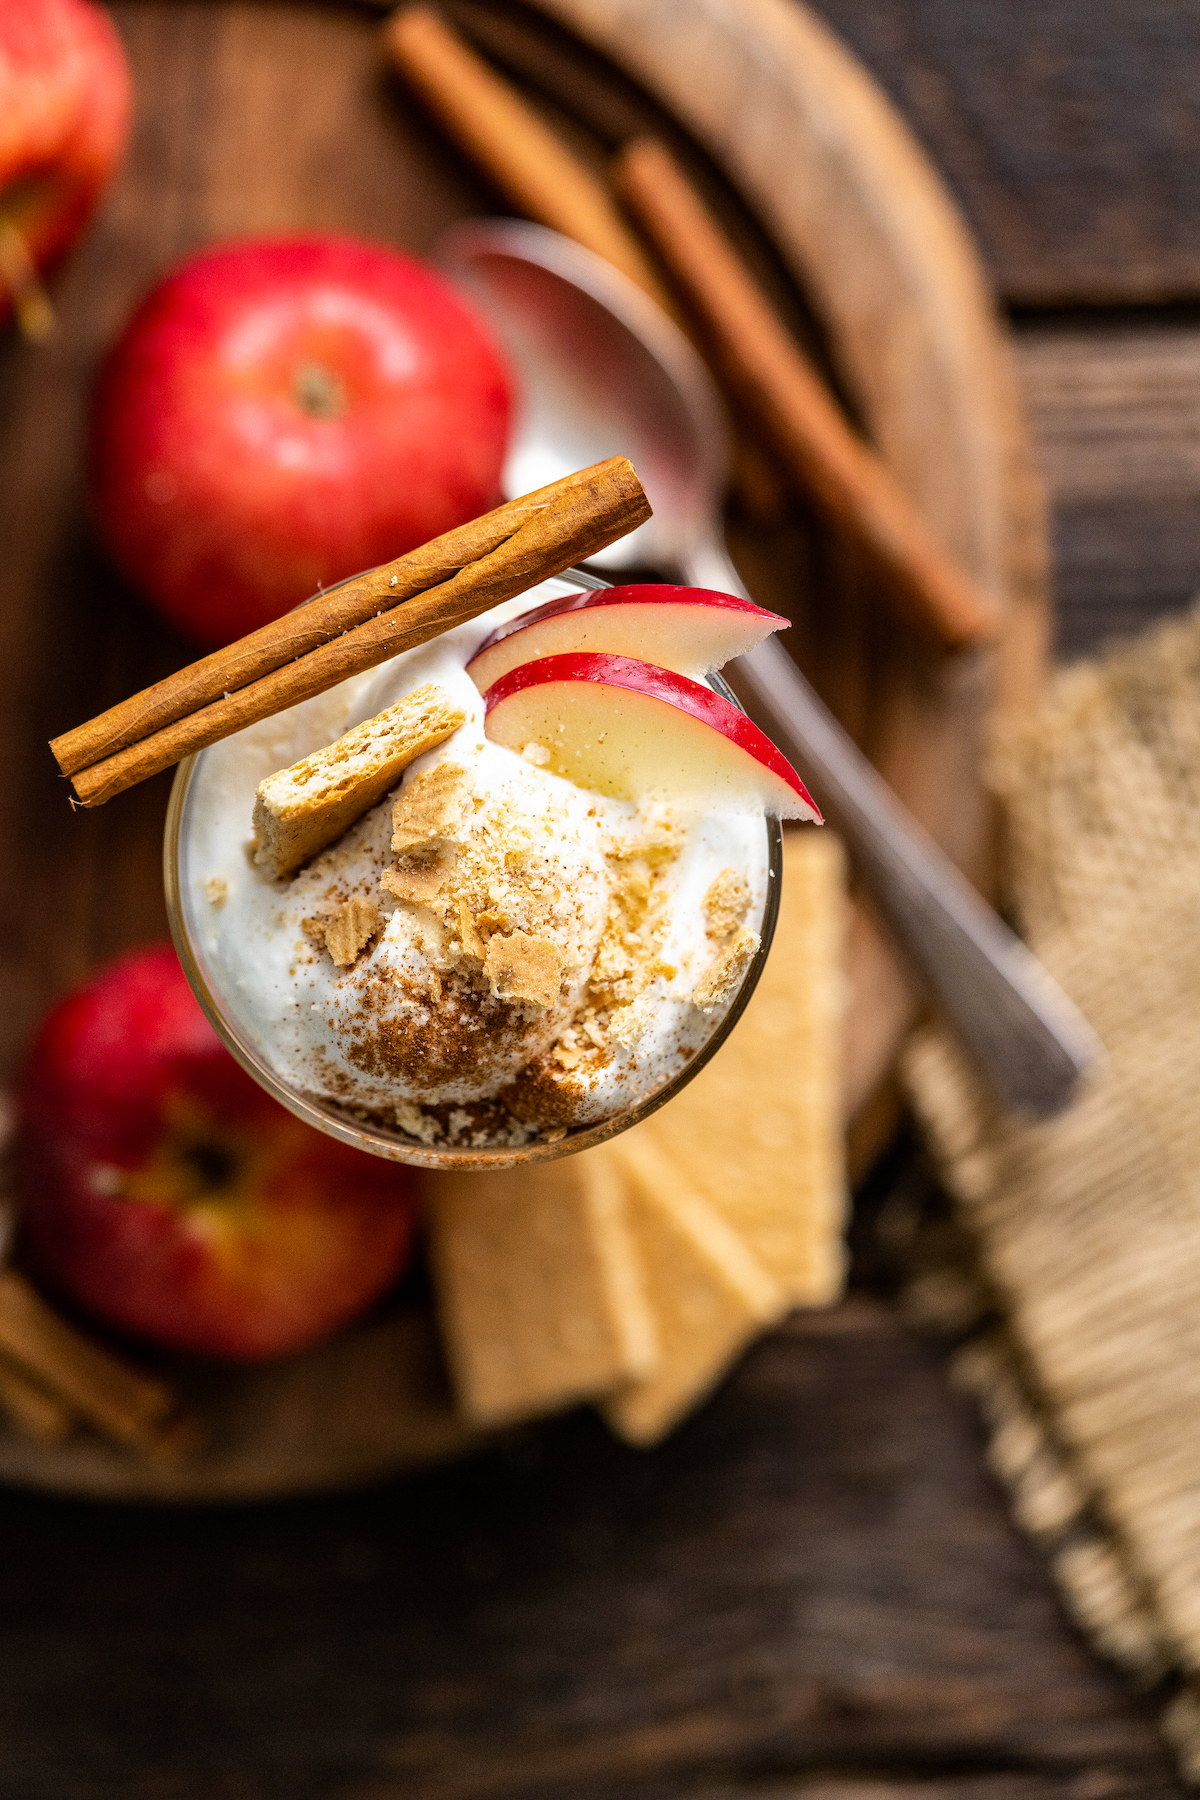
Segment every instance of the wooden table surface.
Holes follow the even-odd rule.
[[[912,1155],[901,1147],[861,1200],[851,1297],[831,1314],[797,1319],[752,1354],[708,1408],[653,1454],[623,1449],[583,1414],[529,1432],[483,1460],[349,1498],[216,1513],[123,1510],[0,1494],[0,1800],[517,1800],[517,1796],[723,1800],[1066,1797],[1077,1800],[1182,1792],[1157,1732],[1154,1697],[1137,1697],[1093,1657],[1062,1613],[1043,1567],[1008,1521],[970,1406],[949,1388],[940,1352],[902,1322],[873,1222],[895,1179],[912,1180]],[[1058,645],[1072,655],[1188,599],[1200,580],[1200,217],[1197,188],[1199,13],[1172,0],[817,0],[904,109],[962,200],[1017,324],[1022,375],[1053,506]],[[25,1029],[33,978],[19,954],[25,923],[14,914],[1,937],[6,1043]],[[37,460],[4,502],[9,563],[41,554]],[[119,641],[95,647],[127,669],[164,653],[137,613],[113,603]],[[69,922],[103,909],[104,896],[77,890],[64,857],[59,891],[31,898]],[[11,778],[50,781],[0,719]],[[11,346],[0,361],[0,399],[16,407],[24,381]],[[25,626],[1,612],[4,656],[21,664]],[[120,924],[123,937],[161,929],[150,910]],[[139,841],[138,806],[162,806],[151,788],[128,811],[129,844]],[[82,550],[54,548],[66,584]],[[180,95],[202,125],[204,95]],[[107,895],[122,882],[120,837]]]

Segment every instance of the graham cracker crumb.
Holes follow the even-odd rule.
[[[488,942],[484,968],[494,997],[525,1002],[547,1008],[558,1002],[564,963],[558,947],[548,939],[517,931],[506,937],[495,935]]]
[[[750,887],[743,874],[730,867],[721,871],[709,886],[703,901],[707,935],[714,939],[726,939],[743,921],[750,902]]]
[[[432,1144],[442,1134],[437,1120],[425,1113],[421,1107],[410,1101],[400,1101],[395,1108],[395,1122],[398,1128],[423,1143]]]
[[[374,900],[360,896],[355,896],[336,907],[324,925],[325,946],[333,961],[338,967],[349,967],[355,960],[359,952],[379,926],[381,916],[378,905]]]
[[[472,812],[473,796],[466,768],[461,765],[445,761],[416,777],[400,795],[393,809],[393,833],[391,848],[395,851],[405,851],[453,839],[462,829]]]
[[[214,876],[207,879],[204,885],[205,896],[211,906],[218,908],[223,906],[228,897],[228,884],[225,878],[218,876]]]
[[[440,857],[428,862],[414,862],[402,866],[398,864],[385,870],[380,877],[380,885],[398,899],[419,905],[427,903],[438,894],[450,871],[451,863],[449,857]]]
[[[470,957],[483,960],[486,954],[486,945],[480,935],[465,899],[460,896],[458,900],[458,911],[459,933],[464,953]]]
[[[680,848],[662,825],[637,842],[612,841],[605,851],[614,880],[609,912],[588,983],[588,994],[597,1009],[626,1008],[663,970],[659,955],[667,923],[665,873]]]
[[[692,1003],[703,1012],[711,1011],[732,997],[743,979],[758,948],[760,939],[757,934],[740,927],[735,935],[717,954],[713,962],[692,991]]]

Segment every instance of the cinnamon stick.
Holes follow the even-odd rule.
[[[498,76],[429,6],[415,5],[396,10],[384,26],[384,43],[394,66],[438,118],[451,136],[492,178],[517,211],[579,242],[611,263],[671,311],[672,303],[614,202],[606,184],[575,156],[502,77]]]
[[[78,772],[72,777],[76,796],[86,806],[96,806],[190,754],[419,644],[591,556],[650,517],[650,508],[634,468],[625,457],[613,457],[541,491],[547,498],[489,553],[478,557],[446,580],[326,642],[305,654]],[[192,693],[192,670],[175,677],[184,692]]]
[[[425,589],[436,586],[495,549],[533,517],[559,501],[569,489],[590,479],[595,471],[585,470],[506,503],[390,562],[355,577],[113,707],[87,723],[57,737],[49,745],[64,775],[70,776],[293,661]]]
[[[1001,624],[997,606],[954,561],[881,458],[852,431],[827,390],[669,152],[654,139],[631,142],[613,161],[614,184],[657,250],[687,306],[724,381],[756,417],[769,444],[808,496],[869,554],[898,613],[949,648],[958,649],[995,638]]]
[[[31,1374],[78,1415],[118,1442],[142,1447],[152,1443],[174,1407],[173,1394],[161,1383],[132,1369],[67,1324],[20,1275],[10,1269],[0,1270],[0,1352]]]
[[[22,1435],[41,1443],[58,1443],[70,1436],[76,1420],[68,1407],[26,1374],[24,1370],[4,1359],[0,1359],[0,1410],[6,1414],[10,1422]]]
[[[394,66],[437,116],[450,135],[494,183],[514,209],[572,239],[622,271],[679,324],[684,324],[672,298],[612,199],[609,188],[539,117],[512,85],[488,66],[430,7],[419,5],[396,11],[384,28],[385,44]],[[750,516],[762,522],[778,522],[786,503],[780,480],[760,446],[737,419],[731,449],[731,480]]]

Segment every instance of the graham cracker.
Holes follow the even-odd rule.
[[[432,1263],[444,1338],[461,1411],[479,1425],[499,1425],[552,1412],[649,1375],[658,1358],[657,1337],[631,1232],[625,1192],[615,1163],[579,1154],[559,1161],[477,1173],[428,1175],[425,1180]]]
[[[839,840],[829,831],[808,828],[785,833],[783,886],[774,943],[756,991],[726,1045],[680,1094],[637,1129],[720,1216],[794,1304],[823,1304],[837,1297],[843,1279],[846,1188],[841,1113],[841,1026],[843,1002],[844,858]]]
[[[505,936],[493,935],[487,943],[484,971],[490,982],[493,995],[548,1008],[558,1004],[564,961],[560,949],[549,939],[517,931]]]
[[[353,964],[359,952],[380,926],[380,909],[374,900],[360,896],[355,896],[335,908],[324,928],[324,943],[332,960],[338,967],[347,967]]]
[[[399,852],[438,847],[454,839],[472,813],[473,795],[466,767],[443,761],[415,778],[398,798],[393,808],[392,850]]]
[[[377,716],[366,721],[320,751],[264,779],[258,786],[253,815],[257,863],[275,877],[288,876],[336,839],[388,793],[411,762],[449,737],[465,721],[465,712],[436,684],[426,684]]]
[[[634,1237],[660,1345],[659,1363],[649,1374],[622,1387],[602,1405],[604,1416],[619,1435],[634,1443],[649,1444],[662,1437],[705,1394],[750,1340],[787,1311],[787,1295],[729,1226],[654,1143],[643,1125],[585,1156],[614,1163],[625,1180]]]

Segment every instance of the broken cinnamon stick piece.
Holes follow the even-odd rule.
[[[174,1408],[174,1397],[163,1383],[132,1369],[64,1321],[18,1273],[0,1269],[0,1351],[61,1399],[84,1420],[120,1443],[140,1447],[150,1446]]]
[[[86,807],[97,805],[189,755],[422,643],[586,559],[648,519],[651,509],[630,461],[616,456],[543,489],[548,499],[489,553],[478,557],[450,578],[324,643],[307,653],[74,774],[75,795]],[[192,668],[172,679],[189,688]]]
[[[0,1358],[0,1411],[6,1414],[12,1426],[24,1436],[40,1443],[60,1443],[70,1435],[75,1422],[71,1411],[60,1401],[31,1379],[20,1369],[6,1360]]]
[[[883,460],[855,433],[671,154],[655,139],[640,139],[626,146],[613,161],[613,184],[651,240],[675,282],[720,377],[757,420],[770,446],[807,496],[817,501],[832,522],[865,550],[882,579],[881,586],[901,617],[954,650],[994,639],[1001,623],[998,606],[950,556]]]

